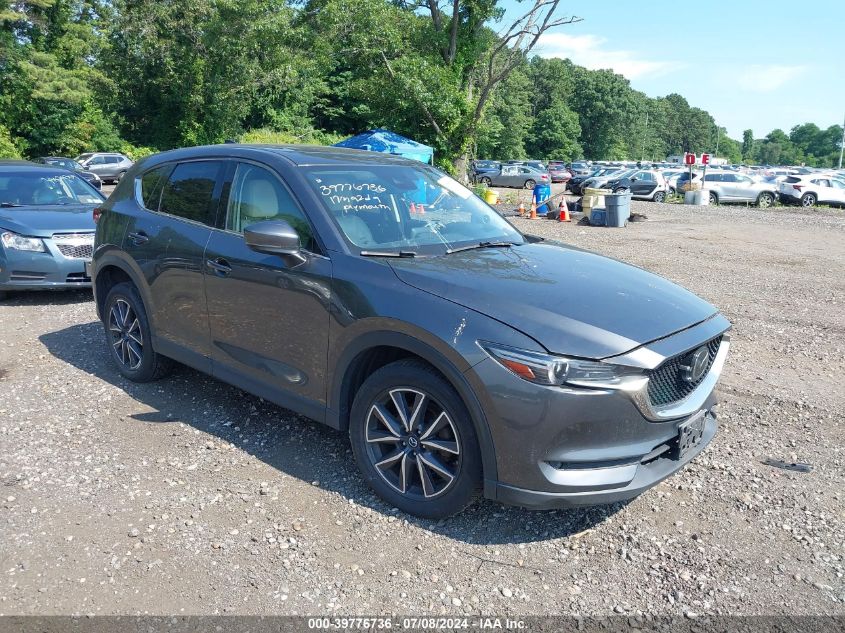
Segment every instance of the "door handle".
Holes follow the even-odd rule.
[[[143,231],[139,231],[137,232],[130,232],[127,236],[134,245],[139,245],[145,243],[149,241],[149,236]]]
[[[232,268],[225,259],[221,258],[214,259],[216,260],[207,259],[206,262],[207,267],[214,271],[217,274],[221,276],[225,276],[232,272]]]

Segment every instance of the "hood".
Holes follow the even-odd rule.
[[[92,217],[92,210],[97,205],[79,205],[53,206],[30,206],[7,208],[0,208],[0,228],[12,231],[23,235],[35,237],[48,237],[57,232],[93,232],[96,227]]]
[[[638,346],[669,335],[705,320],[717,312],[716,308],[688,291],[657,275],[603,256],[556,243],[537,243],[505,248],[476,249],[432,258],[390,260],[390,264],[401,281],[496,319],[530,336],[551,352],[585,358],[602,358],[624,353]]]

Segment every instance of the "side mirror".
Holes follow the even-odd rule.
[[[638,180],[639,179],[635,176],[634,176],[630,178],[631,179],[629,180],[633,182]]]
[[[268,220],[249,225],[243,231],[246,245],[254,251],[269,254],[293,257],[302,262],[306,260],[301,251],[301,245],[299,235],[289,223],[283,220]]]

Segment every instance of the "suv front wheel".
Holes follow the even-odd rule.
[[[352,448],[358,466],[368,483],[382,499],[406,512],[434,520],[455,514],[470,504],[480,491],[481,475],[481,458],[473,425],[466,407],[454,388],[433,368],[417,360],[401,360],[382,367],[367,378],[356,395],[351,412],[349,429]]]
[[[120,283],[111,288],[106,298],[103,314],[103,322],[111,355],[122,375],[135,382],[148,382],[164,376],[170,365],[169,360],[156,353],[151,342],[151,333],[143,303],[134,285],[127,283]]]

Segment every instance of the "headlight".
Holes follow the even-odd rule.
[[[46,248],[42,239],[22,236],[12,232],[5,232],[0,235],[0,240],[5,248],[15,250],[35,252],[46,252]]]
[[[640,370],[602,362],[576,359],[508,347],[486,342],[478,342],[482,349],[496,361],[520,378],[537,384],[553,386],[561,386],[565,384],[584,387],[626,390],[640,389],[647,379]]]

